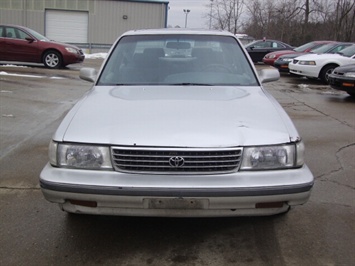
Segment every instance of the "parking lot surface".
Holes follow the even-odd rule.
[[[47,149],[51,136],[66,113],[83,94],[90,89],[90,83],[80,80],[77,73],[80,67],[88,66],[99,68],[103,60],[95,59],[60,70],[51,70],[38,66],[0,65],[0,247],[0,265],[167,265],[354,265],[355,259],[355,180],[355,100],[345,93],[333,90],[319,82],[283,74],[279,81],[265,84],[265,88],[280,102],[292,119],[304,140],[306,147],[306,161],[316,179],[311,198],[307,204],[293,209],[285,215],[266,217],[256,217],[201,219],[146,218],[70,215],[63,212],[55,205],[45,201],[39,188],[38,177],[47,160]]]

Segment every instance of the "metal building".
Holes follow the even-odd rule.
[[[164,0],[0,0],[0,24],[13,24],[22,25],[33,29],[51,39],[64,42],[93,46],[98,47],[112,44],[120,34],[128,30],[134,29],[151,28],[162,28],[167,27],[168,1]]]

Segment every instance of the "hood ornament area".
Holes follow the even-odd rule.
[[[183,166],[185,162],[184,158],[177,156],[173,156],[175,157],[171,157],[169,160],[169,164],[171,167],[178,168]]]

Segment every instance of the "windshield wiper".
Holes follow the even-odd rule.
[[[202,83],[197,83],[185,82],[181,82],[183,83],[179,83],[167,84],[165,85],[180,86],[214,86],[214,84]]]

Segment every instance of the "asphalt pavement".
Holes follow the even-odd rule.
[[[19,67],[0,65],[0,259],[0,265],[124,265],[128,266],[153,265],[194,265],[309,265],[346,266],[355,265],[355,127],[355,100],[345,93],[333,90],[329,87],[318,82],[283,74],[279,81],[265,84],[266,89],[280,102],[294,122],[306,145],[306,162],[317,179],[308,204],[294,208],[288,214],[268,217],[252,217],[200,219],[146,218],[77,215],[69,215],[44,199],[39,188],[38,177],[47,160],[47,151],[50,138],[66,112],[90,89],[90,83],[78,79],[78,70],[84,66],[99,68],[102,60],[95,59],[60,70],[50,70],[39,66]]]

